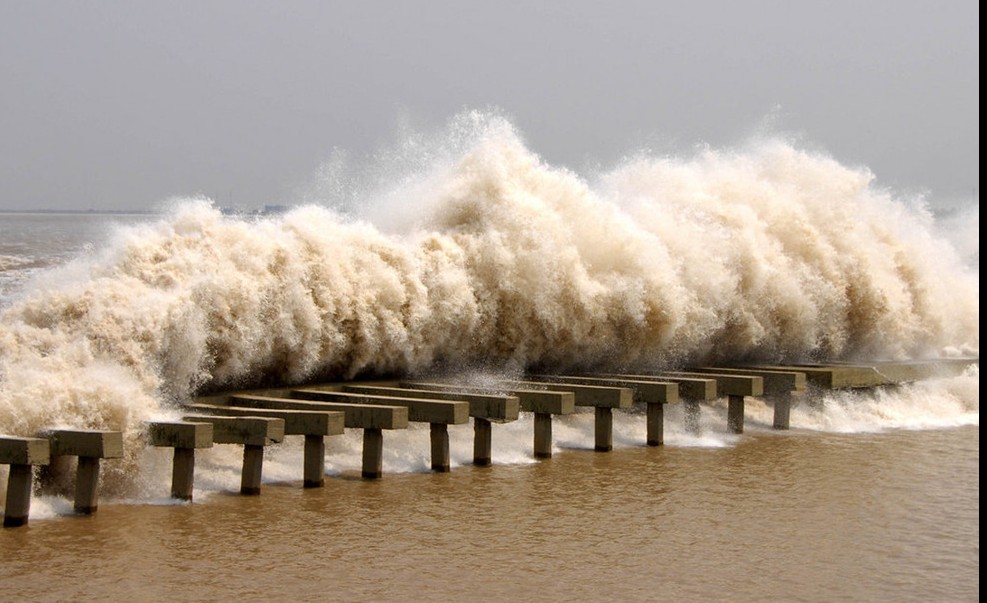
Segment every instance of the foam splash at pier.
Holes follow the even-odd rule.
[[[543,370],[662,368],[709,362],[790,362],[815,359],[910,358],[979,353],[979,278],[936,231],[931,213],[918,202],[873,187],[871,174],[777,140],[760,141],[741,150],[705,151],[686,159],[641,156],[591,180],[543,163],[502,120],[465,116],[453,127],[455,152],[421,154],[431,160],[367,197],[357,213],[310,204],[273,218],[226,217],[206,200],[182,201],[163,218],[116,230],[109,241],[66,265],[36,277],[0,313],[0,432],[28,436],[45,427],[109,428],[132,433],[141,421],[175,415],[174,405],[203,390],[374,374],[420,375],[436,369]],[[125,483],[139,472],[139,459],[132,456],[116,470]]]

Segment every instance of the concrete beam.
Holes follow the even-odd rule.
[[[575,396],[570,392],[507,387],[503,388],[468,386],[458,384],[425,382],[407,382],[409,386],[420,387],[442,391],[470,393],[488,393],[501,391],[518,398],[520,403],[520,410],[537,413],[552,414],[572,414],[575,410]]]
[[[679,403],[681,392],[677,385],[667,381],[663,382],[655,379],[640,379],[611,375],[584,376],[564,375],[527,375],[525,379],[553,384],[559,382],[568,384],[589,385],[626,388],[632,391],[633,401],[648,403]]]
[[[503,381],[506,387],[519,387],[537,389],[542,388],[556,391],[571,392],[574,396],[576,406],[594,407],[595,423],[594,450],[604,452],[612,450],[613,446],[613,409],[624,409],[633,407],[633,390],[629,388],[587,384],[571,384],[560,381],[549,383],[533,381]]]
[[[319,402],[268,396],[236,394],[229,398],[231,405],[249,407],[295,410],[344,411],[344,426],[351,428],[376,429],[403,429],[408,427],[408,408],[403,406],[388,406],[327,402]]]
[[[269,409],[195,403],[186,407],[190,410],[201,411],[226,416],[253,416],[271,418],[279,418],[284,420],[285,435],[315,435],[322,436],[339,435],[344,433],[345,415],[344,411],[310,410]]]
[[[505,422],[513,421],[518,419],[520,407],[519,399],[515,396],[442,391],[401,386],[402,387],[357,385],[344,385],[342,391],[349,392],[376,395],[441,400],[459,400],[466,401],[469,405],[469,416],[486,419],[490,421]]]
[[[736,375],[720,373],[701,373],[681,371],[661,373],[660,378],[691,378],[712,379],[716,381],[716,392],[718,396],[761,396],[764,392],[764,381],[762,377],[751,375]]]
[[[381,429],[403,429],[408,427],[408,408],[404,406],[385,406],[329,402],[320,402],[252,395],[236,395],[231,397],[231,401],[247,406],[258,406],[263,408],[332,411],[344,411],[344,427],[364,429],[363,440],[363,465],[362,474],[364,478],[375,479],[382,476],[383,433]]]
[[[804,372],[758,369],[711,367],[702,367],[689,370],[698,372],[709,373],[734,374],[759,376],[763,379],[765,398],[771,402],[774,410],[773,428],[783,430],[790,428],[790,412],[793,401],[794,395],[803,392],[807,389],[807,380]]]
[[[209,448],[213,446],[213,424],[203,422],[197,423],[177,421],[156,421],[147,423],[147,431],[149,442],[152,446],[190,449]]]
[[[209,423],[163,422],[150,422],[147,426],[148,438],[152,446],[173,448],[173,463],[171,497],[191,502],[193,495],[195,452],[196,448],[210,448],[213,444],[213,425]]]
[[[43,433],[50,441],[50,456],[71,456],[95,458],[123,458],[123,445],[122,432],[116,431],[92,430],[51,430]]]
[[[490,465],[492,456],[492,432],[491,421],[504,422],[517,420],[520,408],[519,398],[515,396],[443,391],[432,389],[419,389],[403,383],[401,387],[383,386],[351,385],[343,386],[344,391],[365,394],[429,399],[466,401],[469,405],[469,415],[474,418],[474,464],[480,466]],[[433,460],[435,451],[439,448],[433,445]]]
[[[680,394],[678,384],[665,381],[631,379],[619,376],[601,376],[589,377],[564,375],[560,376],[542,375],[530,375],[528,378],[553,384],[557,382],[572,383],[590,386],[604,386],[626,388],[632,391],[633,401],[646,404],[646,424],[647,430],[646,443],[650,446],[663,446],[664,420],[664,403],[679,403]],[[607,446],[598,439],[597,445]],[[601,418],[606,423],[607,417]]]
[[[507,386],[502,389],[519,399],[521,410],[534,413],[534,457],[539,458],[550,458],[552,454],[552,414],[572,414],[575,410],[575,395],[570,392],[524,389]],[[490,387],[465,386],[456,384],[409,382],[411,386],[446,391],[456,391],[468,393],[486,393],[503,391],[496,386]]]
[[[51,457],[66,456],[78,456],[78,461],[75,486],[74,509],[77,513],[92,514],[98,510],[98,488],[101,458],[123,458],[123,445],[122,432],[97,430],[51,430],[42,433],[49,439]]]
[[[228,416],[256,416],[281,419],[285,421],[285,435],[302,435],[305,439],[303,469],[303,486],[307,488],[323,487],[325,480],[325,436],[342,434],[344,430],[345,413],[341,411],[310,411],[275,409],[264,409],[195,403],[187,407],[193,410]]]
[[[47,439],[7,436],[0,436],[0,464],[10,465],[5,502],[3,527],[19,527],[27,524],[29,518],[33,478],[33,465],[46,465],[50,462],[49,443]]]
[[[627,374],[619,376],[644,381],[658,381],[675,383],[678,387],[678,393],[681,400],[692,402],[708,401],[717,399],[716,380],[699,375],[695,376],[676,375],[664,373],[659,375],[635,374]]]
[[[193,422],[207,422],[212,424],[214,429],[213,439],[215,443],[238,444],[244,447],[243,463],[241,474],[241,495],[259,495],[261,490],[263,459],[263,451],[265,446],[283,441],[285,420],[278,418],[256,417],[224,417],[204,415],[186,415],[183,419]]]
[[[300,389],[291,391],[292,398],[314,401],[385,406],[405,406],[408,410],[408,420],[414,422],[421,422],[445,424],[463,424],[469,421],[469,404],[461,400],[455,401],[400,397],[402,396],[383,396],[349,392],[339,392],[310,389]]]

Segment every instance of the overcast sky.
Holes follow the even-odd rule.
[[[582,171],[588,164],[611,164],[643,147],[689,155],[698,145],[736,145],[769,123],[844,163],[869,167],[883,186],[909,193],[927,189],[933,201],[971,200],[979,186],[979,9],[977,0],[693,1],[688,2],[486,1],[355,1],[35,2],[0,0],[0,209],[149,209],[172,195],[205,194],[246,208],[286,201],[337,148],[357,157],[394,142],[402,119],[435,130],[462,109],[496,107],[512,119],[529,147],[550,163]]]

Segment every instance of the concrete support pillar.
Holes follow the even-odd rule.
[[[448,428],[447,424],[441,423],[430,423],[431,461],[431,467],[433,471],[440,472],[449,472],[451,467]]]
[[[700,432],[700,417],[701,413],[699,401],[689,400],[683,400],[683,404],[685,416],[684,419],[686,430],[697,436]]]
[[[492,460],[492,426],[490,421],[486,419],[477,417],[474,421],[474,465],[481,466],[486,466],[491,464]]]
[[[264,446],[259,445],[245,444],[244,448],[243,463],[241,479],[241,494],[248,495],[259,495],[261,491],[261,480],[262,474]]]
[[[790,429],[790,414],[792,403],[792,393],[785,393],[773,397],[774,414],[773,425],[773,429],[784,430]]]
[[[79,456],[78,463],[75,491],[74,510],[79,513],[91,514],[97,511],[98,505],[98,486],[100,466],[100,459],[96,457]]]
[[[548,413],[538,413],[537,411],[534,415],[534,454],[535,458],[544,459],[551,458],[552,454],[552,415]]]
[[[324,436],[318,435],[304,435],[304,469],[303,486],[306,488],[316,488],[324,486],[325,466],[325,441]]]
[[[660,402],[647,404],[646,418],[647,432],[647,446],[659,446],[663,445],[664,419],[664,404]]]
[[[612,408],[606,407],[595,407],[595,451],[606,452],[613,450],[613,415]]]
[[[181,500],[191,501],[193,494],[194,468],[195,462],[195,448],[183,448],[175,447],[173,457],[173,464],[171,496]]]
[[[744,396],[740,395],[728,395],[728,431],[738,434],[743,433],[744,429]]]
[[[32,482],[32,466],[23,464],[10,464],[4,511],[3,527],[17,527],[27,524],[28,520],[31,500]]]
[[[377,479],[382,477],[383,437],[382,429],[369,428],[364,429],[363,460],[362,477],[369,479]]]

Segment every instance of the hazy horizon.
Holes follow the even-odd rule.
[[[372,165],[410,139],[438,131],[466,109],[501,113],[518,129],[527,146],[549,164],[587,174],[637,154],[688,156],[705,146],[729,149],[759,135],[775,134],[875,174],[876,184],[910,196],[924,193],[937,206],[979,201],[979,5],[975,2],[827,2],[797,3],[707,1],[672,7],[637,1],[605,6],[586,2],[487,3],[442,1],[422,4],[287,2],[36,4],[0,0],[0,183],[0,210],[150,210],[172,197],[202,195],[244,209],[295,203],[321,166],[345,156],[351,166]]]

